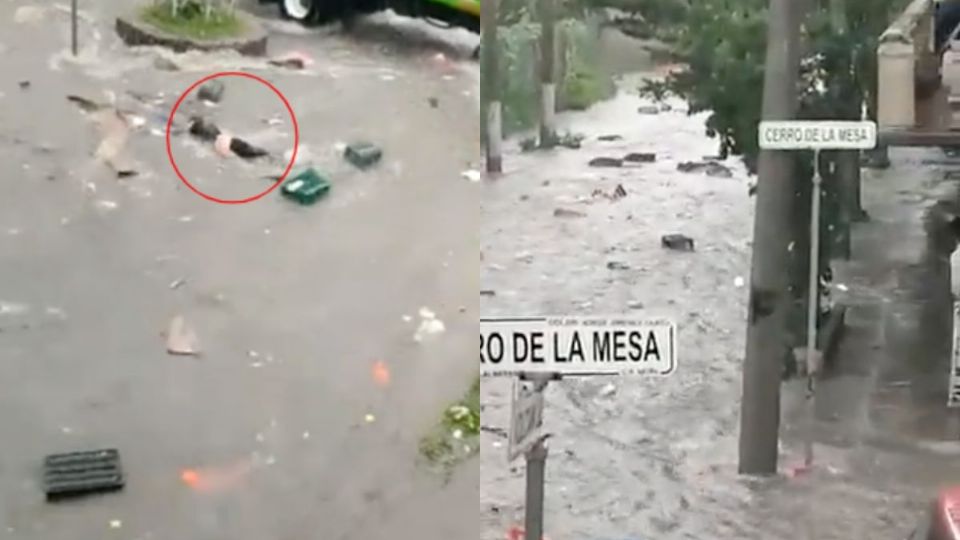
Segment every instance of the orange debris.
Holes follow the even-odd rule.
[[[384,387],[389,385],[390,381],[390,373],[389,369],[384,362],[378,361],[374,363],[372,370],[372,375],[375,382],[380,386]]]
[[[196,488],[200,482],[200,476],[195,470],[187,469],[181,472],[181,480],[187,485],[192,488]]]

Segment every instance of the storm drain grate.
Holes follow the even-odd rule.
[[[44,459],[44,489],[48,500],[119,490],[124,487],[124,478],[121,467],[119,451],[115,449],[100,450],[49,455]]]

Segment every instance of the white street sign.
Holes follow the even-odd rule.
[[[948,407],[955,408],[960,406],[960,302],[954,301],[954,307],[953,330],[953,344],[951,370],[949,380]]]
[[[796,120],[792,121],[761,121],[758,132],[760,149],[771,150],[865,150],[876,148],[877,143],[877,127],[874,122],[866,121],[809,121]]]
[[[522,373],[557,373],[565,375],[617,374],[645,374],[670,375],[676,368],[676,327],[672,322],[661,319],[644,319],[624,317],[562,317],[517,318],[480,318],[481,345],[480,358],[482,376],[515,376]]]
[[[520,382],[515,379],[511,406],[512,408],[510,429],[508,435],[508,461],[512,461],[527,451],[540,439],[542,432],[542,422],[544,406],[544,395],[542,391],[526,390]]]

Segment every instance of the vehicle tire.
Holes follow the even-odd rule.
[[[318,5],[320,0],[277,0],[281,16],[286,19],[297,21],[304,25],[316,25],[319,21],[319,9]]]

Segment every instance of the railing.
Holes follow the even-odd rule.
[[[881,129],[916,129],[922,122],[924,114],[918,111],[918,102],[925,98],[927,93],[939,86],[939,73],[938,56],[934,50],[934,0],[913,0],[908,6],[880,37],[878,51],[878,124]]]

